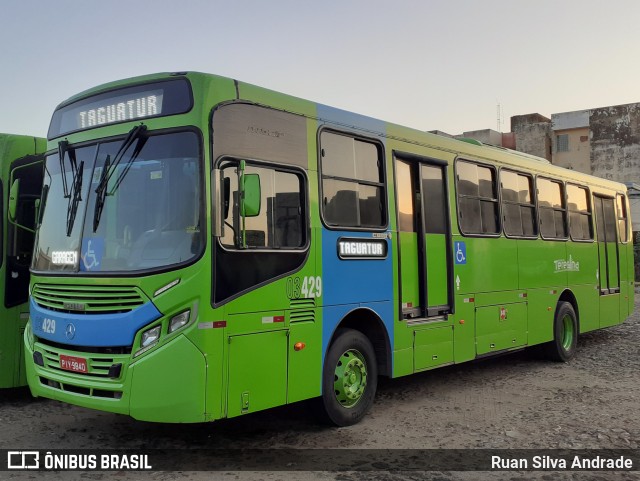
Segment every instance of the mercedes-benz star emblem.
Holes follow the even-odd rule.
[[[70,340],[74,338],[76,330],[74,324],[70,323],[68,324],[67,324],[65,332],[66,334],[66,338]]]

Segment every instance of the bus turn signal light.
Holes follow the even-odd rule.
[[[303,350],[306,346],[306,344],[302,342],[297,342],[296,344],[295,342],[294,349],[295,351],[299,351]]]

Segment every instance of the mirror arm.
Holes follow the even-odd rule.
[[[212,207],[212,211],[214,220],[212,224],[212,235],[215,237],[220,237],[224,235],[224,226],[223,205],[222,192],[221,169],[213,169],[211,177]]]

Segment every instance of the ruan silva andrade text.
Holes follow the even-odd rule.
[[[491,456],[491,469],[515,469],[581,469],[600,470],[623,469],[633,469],[633,460],[622,456],[614,458],[609,458],[598,456],[591,458],[585,458],[578,456],[574,456],[571,460],[543,455],[545,456],[535,456],[530,460],[526,458],[504,458],[500,456]]]

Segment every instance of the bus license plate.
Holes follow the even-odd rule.
[[[65,370],[83,373],[87,373],[87,362],[85,358],[63,355],[61,354],[59,357],[60,363],[60,367]]]

